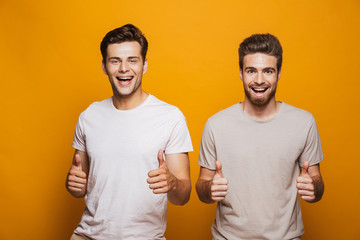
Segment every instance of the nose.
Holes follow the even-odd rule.
[[[262,84],[264,81],[264,77],[262,73],[258,73],[256,77],[255,82],[258,84]]]
[[[125,61],[124,61],[120,64],[119,68],[119,72],[125,72],[129,71],[129,66],[127,62]]]

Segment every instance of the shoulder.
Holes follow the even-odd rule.
[[[313,115],[309,112],[305,110],[295,107],[291,105],[287,104],[283,102],[283,110],[282,112],[284,116],[292,117],[297,118],[301,120],[310,121],[308,120],[314,119]]]
[[[238,123],[238,120],[242,118],[240,103],[237,103],[216,113],[208,119],[204,127],[204,132],[223,131],[225,127],[226,128],[227,128],[231,125]]]
[[[300,127],[300,126],[309,127],[315,124],[315,119],[313,115],[309,112],[305,110],[292,106],[283,102],[282,117],[282,119],[286,122],[290,122]]]
[[[80,117],[85,118],[94,114],[99,114],[103,112],[104,111],[111,109],[112,105],[112,99],[110,98],[100,101],[97,101],[90,104],[80,115]]]
[[[150,97],[148,104],[147,102],[147,106],[149,109],[150,107],[152,111],[156,111],[159,114],[163,114],[161,115],[166,116],[176,118],[185,118],[183,114],[178,107],[175,106],[165,102],[159,99],[152,95],[148,96]]]
[[[241,112],[240,105],[239,103],[238,103],[220,111],[209,118],[208,121],[210,123],[215,123],[222,122],[227,120],[232,119],[235,117],[238,117]]]

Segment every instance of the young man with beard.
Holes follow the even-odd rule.
[[[200,150],[199,164],[201,168],[196,188],[200,200],[206,203],[218,202],[217,207],[216,218],[212,226],[213,239],[300,239],[304,231],[298,194],[304,200],[310,202],[316,202],[320,200],[323,194],[324,186],[320,171],[319,162],[323,160],[322,148],[315,120],[311,114],[280,101],[274,100],[278,81],[280,77],[282,60],[282,48],[277,38],[270,34],[255,34],[246,39],[240,44],[239,53],[240,76],[243,82],[245,97],[244,101],[236,104],[212,116],[207,122],[204,129]],[[299,166],[302,172],[299,177]]]
[[[67,190],[75,197],[85,197],[86,206],[82,218],[71,239],[95,239],[99,240],[120,239],[165,239],[167,199],[174,204],[181,205],[185,204],[189,199],[191,188],[188,152],[193,150],[191,141],[184,116],[177,107],[168,104],[145,92],[142,88],[142,76],[146,72],[148,64],[146,57],[148,42],[139,29],[131,24],[127,24],[111,31],[104,37],[100,47],[103,58],[102,66],[104,73],[108,76],[114,95],[108,99],[91,104],[80,116],[77,123],[73,143],[75,150],[73,161],[66,180]]]

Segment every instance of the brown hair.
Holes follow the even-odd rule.
[[[282,61],[282,54],[283,52],[282,47],[278,39],[274,36],[268,33],[266,34],[254,34],[244,40],[240,45],[238,50],[239,56],[239,63],[240,69],[242,72],[244,58],[246,55],[254,53],[264,53],[273,56],[277,58],[277,67],[278,73],[281,69]]]
[[[123,26],[115,29],[107,33],[103,39],[100,45],[100,48],[104,63],[106,62],[107,52],[107,48],[109,44],[126,42],[131,41],[135,41],[139,43],[141,47],[141,53],[143,60],[144,61],[145,61],[146,55],[148,48],[148,44],[147,40],[140,30],[135,26],[131,24],[127,24]]]

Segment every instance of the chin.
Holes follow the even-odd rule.
[[[251,102],[255,105],[259,107],[267,105],[269,103],[269,99],[266,99],[262,98],[260,99],[253,99]]]
[[[276,98],[274,98],[275,96],[276,90],[277,89],[273,90],[267,95],[262,97],[258,97],[251,95],[251,93],[247,91],[245,91],[245,93],[251,104],[257,107],[263,107],[267,106],[271,100]]]

